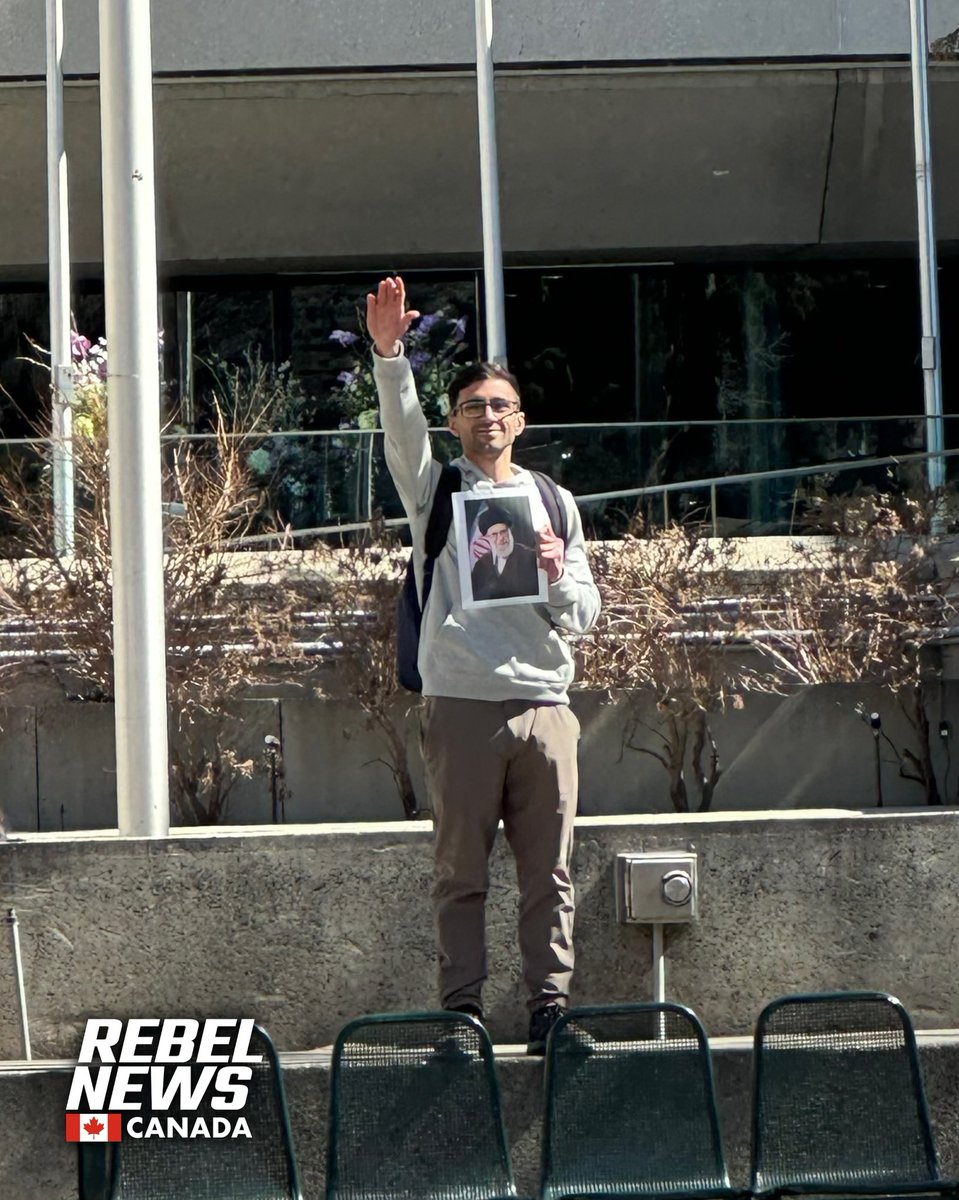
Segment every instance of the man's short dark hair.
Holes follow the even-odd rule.
[[[505,524],[508,528],[512,528],[513,520],[507,509],[497,505],[491,505],[482,512],[477,521],[477,526],[481,534],[485,535],[494,524]]]
[[[454,377],[450,383],[448,390],[450,409],[455,408],[461,392],[472,385],[487,379],[501,380],[509,384],[516,394],[520,395],[519,385],[515,376],[504,366],[490,362],[476,362],[463,367]]]

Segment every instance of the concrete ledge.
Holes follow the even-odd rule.
[[[281,1050],[302,1050],[330,1043],[338,1029],[355,1013],[430,1008],[434,1003],[435,952],[430,905],[431,830],[416,823],[387,825],[203,831],[162,840],[48,835],[0,843],[0,909],[17,909],[35,1055],[73,1056],[87,1016],[254,1016],[269,1028]],[[650,929],[616,924],[612,867],[617,852],[694,847],[700,858],[700,919],[666,931],[669,993],[698,1012],[713,1035],[747,1034],[764,1002],[784,992],[863,988],[894,992],[923,1029],[959,1027],[959,1000],[954,981],[958,929],[953,881],[959,874],[959,813],[920,809],[912,812],[754,814],[579,820],[575,858],[578,960],[574,999],[581,1003],[643,999],[652,993]],[[516,894],[513,865],[501,836],[493,855],[488,903],[489,981],[485,996],[492,1035],[499,1041],[516,1042],[525,1034],[525,999],[515,941]],[[6,948],[0,978],[0,1059],[21,1055],[13,977]]]
[[[0,1068],[0,1114],[16,1114],[16,1122],[6,1121],[6,1136],[0,1144],[0,1194],[28,1200],[76,1200],[76,1149],[63,1141],[63,1116],[71,1066],[36,1066],[30,1069]],[[324,1188],[329,1054],[284,1057],[284,1077],[305,1200],[321,1200]],[[520,1195],[534,1195],[537,1189],[542,1115],[542,1060],[527,1059],[517,1048],[499,1047],[497,1065],[515,1173]],[[714,1039],[713,1048],[717,1095],[726,1151],[734,1183],[744,1185],[748,1182],[751,1048],[738,1040]],[[959,1175],[959,1097],[954,1081],[959,1070],[959,1048],[954,1037],[922,1040],[920,1051],[944,1175]]]

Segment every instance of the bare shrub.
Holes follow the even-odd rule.
[[[368,533],[341,550],[320,550],[319,599],[327,610],[329,639],[335,650],[331,686],[319,689],[320,695],[335,695],[356,701],[366,715],[367,725],[383,746],[386,757],[379,760],[391,773],[406,818],[423,816],[411,780],[405,736],[406,715],[414,698],[398,684],[396,676],[396,614],[408,553],[377,517]]]
[[[668,774],[670,800],[678,812],[708,810],[723,769],[709,721],[730,702],[740,707],[748,690],[785,694],[806,686],[830,683],[879,685],[895,697],[914,733],[914,745],[898,747],[876,730],[894,752],[901,777],[919,783],[929,804],[942,803],[932,755],[927,686],[937,675],[934,644],[953,629],[956,571],[928,533],[932,508],[926,500],[862,492],[838,499],[812,498],[810,517],[826,536],[794,540],[776,562],[764,557],[758,539],[737,541],[706,538],[697,527],[674,526],[593,549],[593,569],[604,600],[604,612],[592,638],[581,646],[587,684],[625,696],[629,708],[623,747],[654,757]],[[653,695],[658,719],[653,725],[642,719],[642,691]]]
[[[213,824],[226,819],[231,791],[238,780],[252,778],[257,765],[253,759],[242,759],[234,748],[223,744],[219,731],[211,736],[208,732],[201,740],[191,736],[181,737],[170,751],[171,794],[183,822],[193,824]]]
[[[214,746],[201,751],[196,745],[196,720],[205,714],[215,715],[253,676],[278,665],[286,678],[302,659],[294,639],[298,596],[268,558],[257,559],[253,581],[243,576],[244,557],[233,554],[230,544],[262,524],[259,498],[245,459],[268,422],[273,396],[263,391],[263,377],[253,373],[226,381],[232,392],[229,410],[221,397],[211,397],[212,429],[209,439],[176,443],[166,456],[163,489],[175,512],[166,519],[164,564],[168,702],[171,716],[171,799],[182,821],[206,823],[221,819],[232,782],[252,768],[216,735]],[[21,623],[23,656],[6,662],[6,684],[42,660],[69,697],[111,699],[113,695],[112,606],[108,446],[105,387],[98,373],[79,369],[73,443],[76,504],[74,554],[59,558],[53,551],[52,477],[20,462],[0,471],[0,513],[10,529],[6,550],[10,559],[0,591],[0,611],[7,620]]]
[[[729,700],[740,705],[745,669],[734,651],[744,642],[751,602],[740,597],[725,545],[702,536],[696,528],[674,525],[645,535],[639,528],[618,543],[597,545],[592,552],[593,571],[603,598],[603,613],[591,639],[581,644],[585,683],[624,697],[629,710],[623,746],[654,758],[668,773],[670,801],[679,812],[708,810],[722,769],[709,721]],[[652,692],[659,720],[652,727],[641,718],[642,691]]]
[[[798,542],[793,546],[792,571],[769,580],[770,607],[765,635],[753,641],[770,668],[756,673],[752,686],[780,691],[783,684],[810,685],[821,683],[873,684],[885,688],[897,701],[914,732],[915,746],[898,748],[885,739],[896,754],[900,775],[921,785],[928,804],[942,803],[932,757],[927,700],[928,685],[938,674],[931,648],[950,630],[955,619],[955,568],[935,552],[938,544],[928,535],[932,505],[926,500],[862,492],[840,499],[820,499],[812,504],[815,521],[831,535],[815,542]]]

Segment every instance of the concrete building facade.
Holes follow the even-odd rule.
[[[598,2],[584,9],[570,0],[518,0],[494,5],[504,245],[509,263],[621,261],[734,251],[742,258],[773,250],[860,251],[909,247],[915,235],[907,4],[887,0],[820,0],[797,6],[785,0]],[[403,8],[373,0],[318,5],[298,0],[277,7],[215,0],[166,0],[153,6],[160,263],[166,273],[341,269],[348,266],[478,264],[480,233],[472,3],[440,0]],[[12,0],[0,17],[0,283],[43,279],[46,261],[44,135],[44,13],[32,0]],[[101,253],[96,0],[66,0],[67,142],[71,172],[74,257],[80,273],[97,271]],[[939,236],[945,244],[959,242],[959,67],[943,63],[931,71]],[[956,0],[932,0],[929,19],[933,39],[959,26]]]
[[[687,0],[601,0],[584,8],[570,0],[499,0],[494,7],[497,120],[509,352],[537,423],[890,416],[922,412],[908,4],[891,0]],[[339,421],[324,400],[344,367],[327,335],[355,318],[355,307],[381,271],[403,270],[418,308],[441,308],[467,320],[470,351],[482,353],[481,223],[472,3],[438,0],[401,7],[378,0],[260,6],[244,2],[168,0],[153,5],[158,243],[170,406],[192,424],[193,386],[184,365],[196,358],[237,360],[253,346],[274,362],[288,361],[313,402],[296,427],[335,427]],[[0,382],[15,404],[0,407],[0,434],[16,435],[40,385],[18,362],[28,338],[45,345],[44,11],[31,0],[11,0],[0,13]],[[66,133],[77,324],[89,336],[103,333],[97,17],[96,0],[65,0]],[[839,429],[822,444],[794,446],[755,428],[744,442],[673,444],[665,458],[649,438],[593,471],[582,465],[564,480],[578,494],[594,493],[612,473],[624,487],[659,478],[681,480],[917,449],[915,425]],[[946,59],[930,69],[935,201],[944,332],[959,322],[959,63]],[[760,498],[724,491],[723,517],[739,532],[786,530],[793,491],[783,487]],[[959,0],[931,0],[929,38],[944,39],[959,26]],[[958,408],[953,340],[943,335],[946,413]],[[330,518],[317,510],[283,517],[305,528]]]

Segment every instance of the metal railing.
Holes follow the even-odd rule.
[[[545,471],[577,497],[588,530],[604,536],[624,527],[638,512],[650,523],[697,518],[718,534],[790,533],[802,527],[809,495],[849,492],[858,484],[884,490],[923,491],[929,455],[921,448],[925,421],[921,413],[861,416],[612,422],[528,426],[516,455],[522,464]],[[368,527],[376,512],[392,527],[407,524],[385,463],[382,430],[341,429],[316,431],[280,430],[226,435],[243,443],[244,462],[260,494],[264,529],[240,540],[243,546],[294,544],[306,538],[344,534]],[[48,466],[50,439],[0,439],[0,454],[34,456],[38,483]],[[217,434],[169,432],[160,437],[166,455],[182,444],[208,443],[214,449]],[[436,455],[444,460],[456,456],[457,444],[447,429],[431,430]],[[959,449],[949,447],[941,453],[948,480],[959,477],[954,461]],[[167,516],[177,515],[177,497],[168,495]]]

